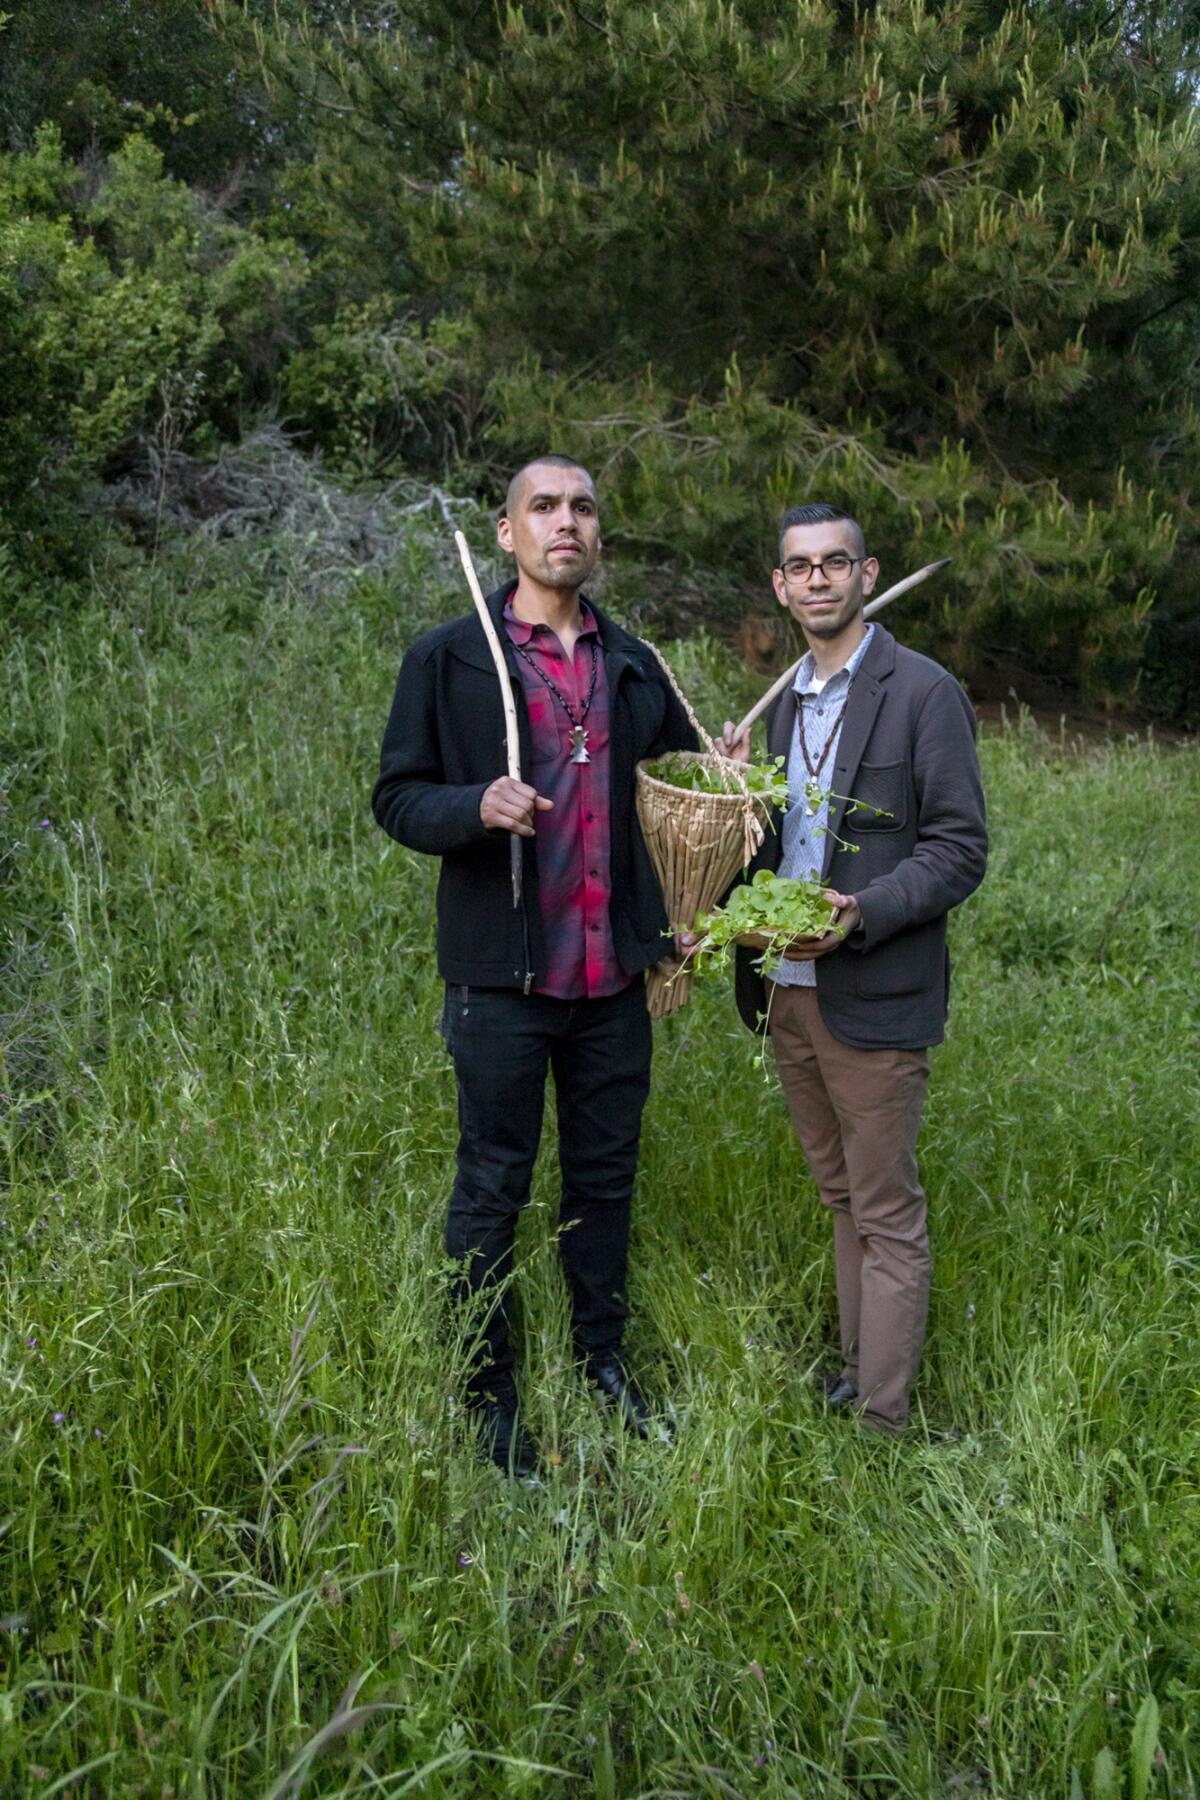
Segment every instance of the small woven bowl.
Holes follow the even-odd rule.
[[[790,947],[799,945],[816,943],[827,933],[813,934],[793,934],[788,937],[773,937],[761,932],[749,931],[737,935],[733,940],[736,945],[760,951],[773,950],[781,955]]]

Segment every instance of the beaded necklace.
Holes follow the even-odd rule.
[[[513,641],[513,646],[545,684],[564,712],[570,726],[570,763],[575,764],[589,764],[591,759],[587,749],[587,731],[584,724],[595,693],[598,670],[598,657],[595,636],[588,639],[591,656],[591,672],[587,694],[578,718],[576,718],[571,706],[556,684],[522,645]]]

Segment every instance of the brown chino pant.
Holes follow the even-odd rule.
[[[898,1435],[908,1421],[909,1389],[923,1349],[932,1263],[927,1234],[925,1197],[918,1178],[915,1145],[930,1072],[926,1050],[858,1049],[835,1040],[822,1021],[815,989],[773,984],[769,1020],[777,1067],[795,1130],[833,1223],[843,1376],[858,1385],[860,1420],[867,1427]]]

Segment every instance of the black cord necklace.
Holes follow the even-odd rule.
[[[594,636],[588,639],[591,656],[591,673],[587,694],[578,718],[558,687],[522,645],[512,640],[513,646],[545,684],[561,707],[570,725],[570,763],[575,764],[589,764],[591,759],[586,746],[588,734],[584,724],[590,708],[597,684],[598,660],[596,640]]]
[[[798,693],[794,695],[799,729],[799,741],[805,767],[811,780],[817,781],[828,757],[835,736],[840,728],[848,705],[849,688],[834,719],[814,764],[807,745],[805,729],[804,696]]]

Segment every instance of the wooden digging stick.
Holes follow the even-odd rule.
[[[500,684],[505,720],[508,775],[515,780],[521,780],[517,716],[510,675],[496,628],[487,609],[467,541],[462,531],[456,529],[454,535],[464,572],[492,657]],[[513,902],[514,909],[520,905],[522,889],[522,849],[520,837],[514,832],[511,837],[510,850]]]
[[[954,560],[947,556],[924,567],[898,582],[864,607],[863,618],[870,618],[892,601]],[[734,742],[741,738],[768,708],[774,700],[788,688],[794,680],[800,665],[801,657],[771,686],[738,725],[734,734]]]

